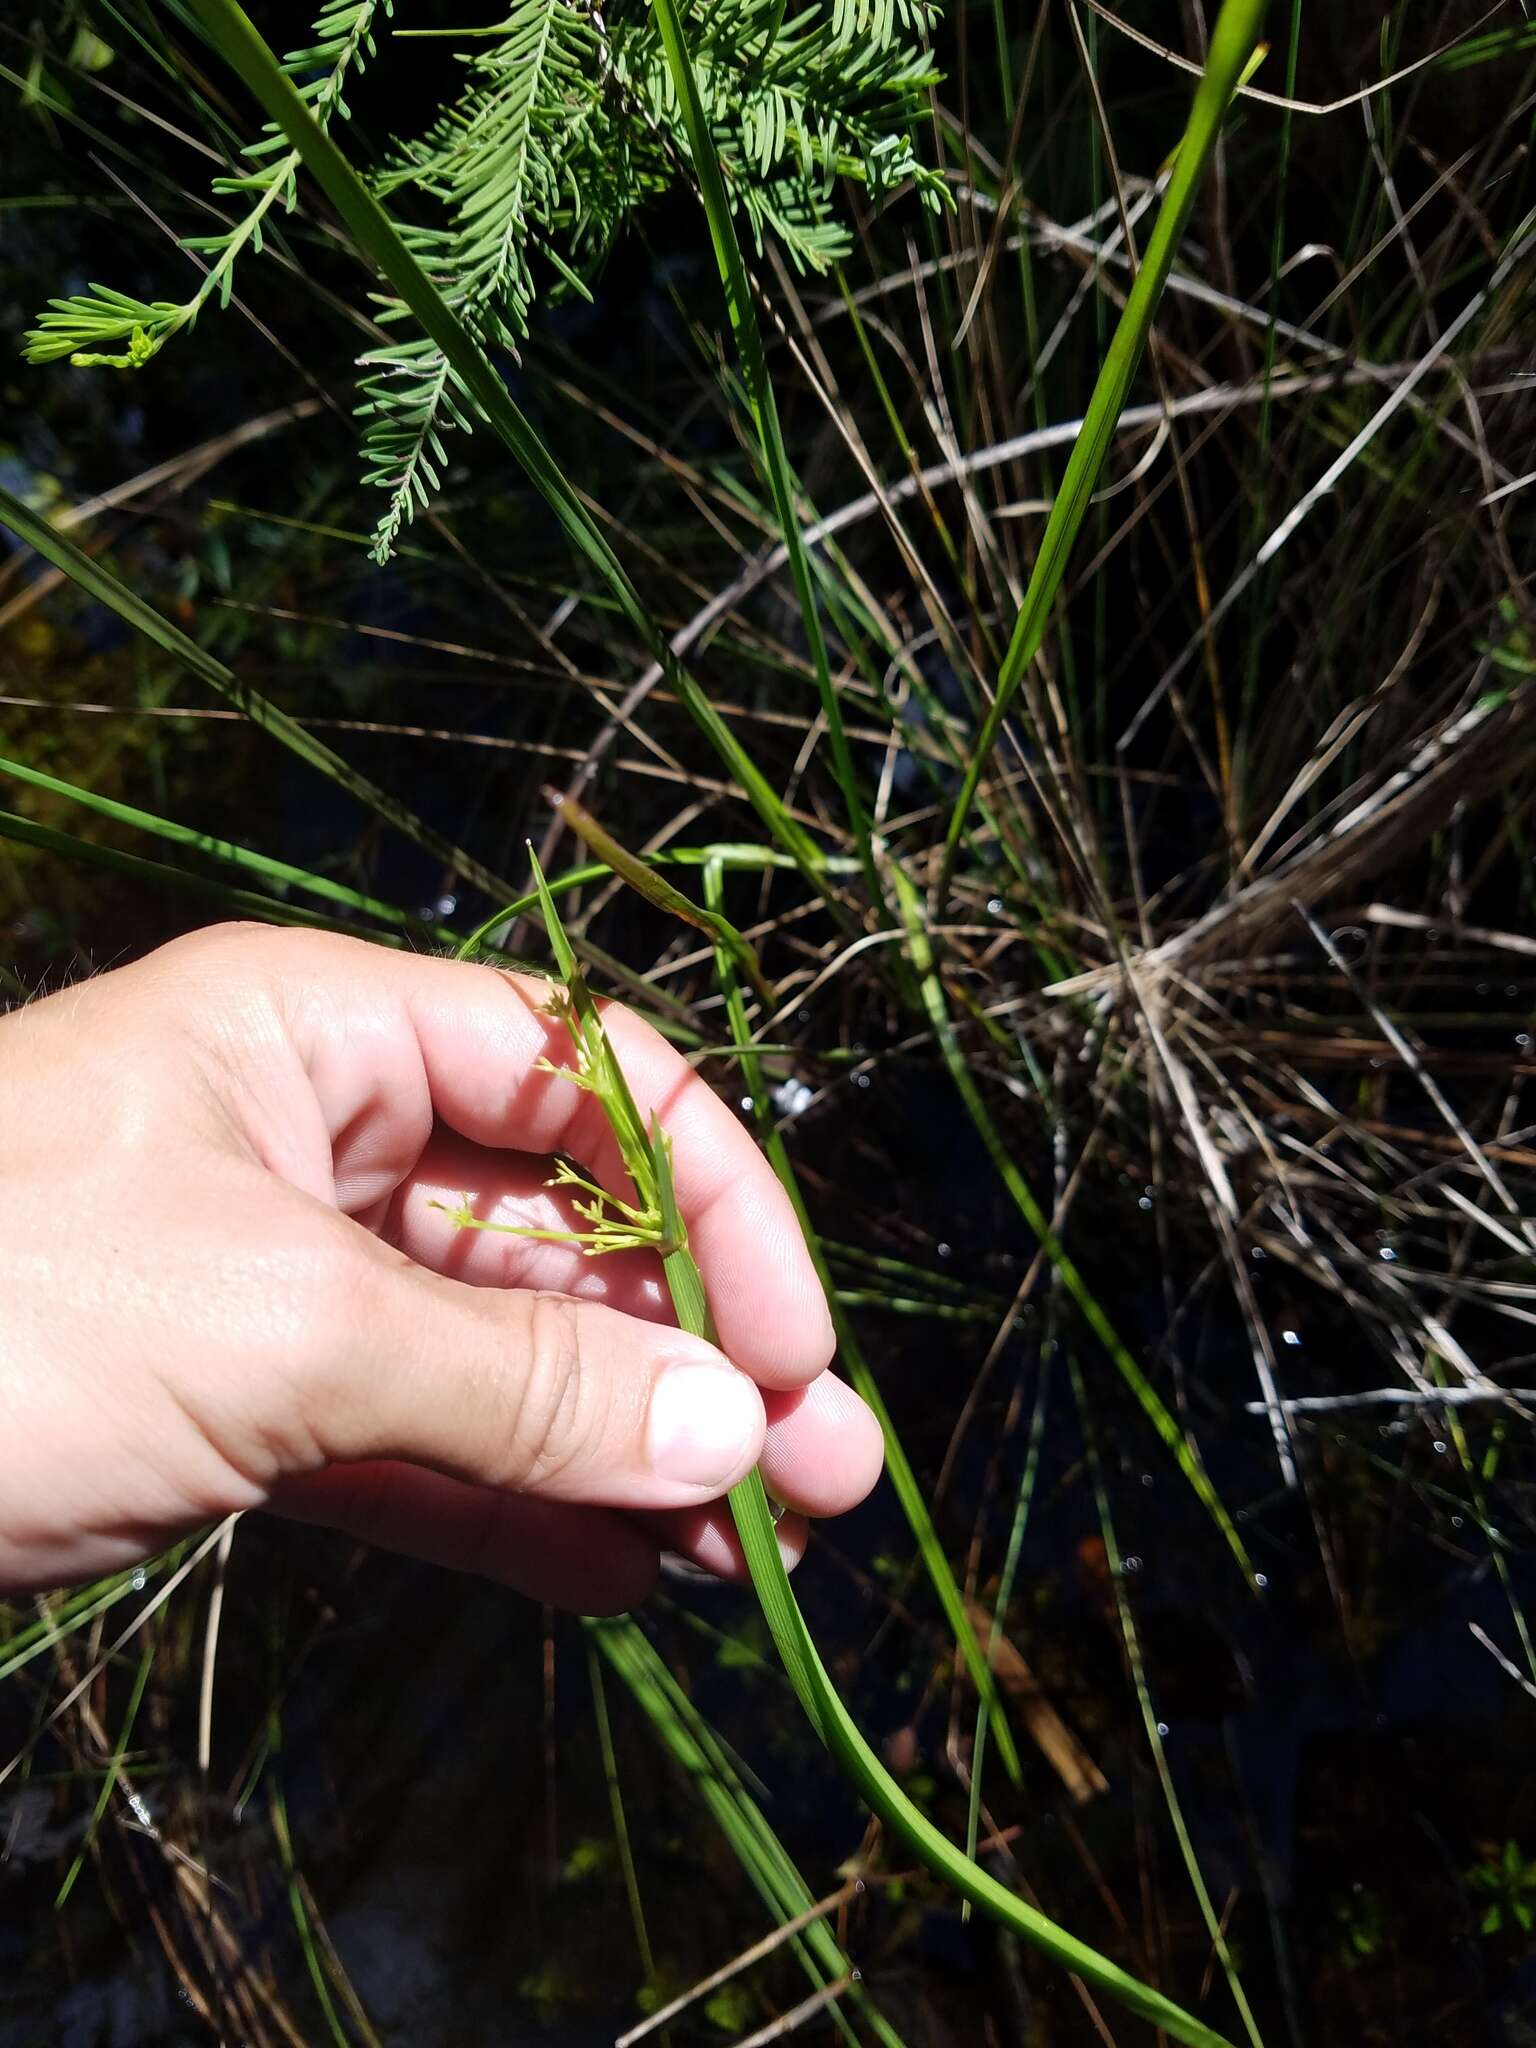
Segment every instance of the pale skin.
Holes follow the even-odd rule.
[[[679,1203],[720,1331],[721,1351],[675,1330],[655,1256],[634,1250],[590,1259],[571,1246],[455,1227],[448,1212],[467,1195],[478,1218],[559,1230],[573,1222],[562,1196],[542,1186],[559,1151],[620,1198],[631,1194],[597,1101],[538,1062],[571,1063],[568,1035],[544,1010],[547,984],[480,966],[395,953],[333,935],[221,925],[0,1020],[0,1434],[10,1448],[0,1503],[0,1593],[80,1582],[135,1563],[213,1519],[261,1508],[312,1521],[590,1613],[621,1611],[644,1598],[668,1549],[722,1576],[743,1573],[723,1493],[758,1462],[770,1491],[789,1506],[779,1538],[791,1563],[805,1546],[805,1517],[839,1514],[865,1496],[881,1468],[880,1430],[863,1404],[831,1371],[832,1325],[792,1209],[748,1134],[674,1049],[627,1009],[610,1007],[605,1024],[641,1111],[671,1134]]]

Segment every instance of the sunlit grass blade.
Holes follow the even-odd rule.
[[[813,1895],[744,1783],[724,1747],[636,1622],[623,1618],[583,1624],[702,1799],[747,1876],[780,1927],[796,1919],[814,1904]],[[791,1940],[810,1981],[819,1988],[849,1974],[851,1966],[824,1920],[816,1919]],[[860,1987],[855,1986],[848,2002],[860,2011],[885,2048],[904,2048],[900,2038]],[[843,2016],[836,2014],[843,2037],[853,2039]]]
[[[611,1730],[601,1663],[590,1636],[588,1643],[588,1673],[612,1824],[637,1949],[647,1987],[654,1984],[656,1971],[637,1868],[635,1860]]]
[[[329,2037],[336,2048],[352,2048],[350,2038],[337,2011],[309,1908],[309,1903],[295,1855],[280,1774],[274,1772],[269,1797],[272,1832],[285,1882],[290,1912],[313,1991],[322,2012]]]
[[[878,1419],[885,1447],[885,1468],[978,1696],[989,1709],[1000,1755],[1014,1784],[1023,1782],[1018,1752],[992,1670],[978,1640],[918,1480],[851,1323],[838,1299],[822,1244],[812,1222],[786,1146],[771,1117],[766,1077],[752,1041],[741,990],[727,957],[718,958],[717,970],[743,1078],[757,1114],[760,1141],[796,1212],[832,1316],[840,1359],[851,1383]],[[719,896],[722,878],[717,864],[705,869],[706,896],[713,902]]]
[[[414,812],[359,773],[332,750],[172,624],[98,560],[91,557],[0,484],[0,523],[193,675],[233,703],[247,718],[470,884],[497,899],[511,893],[509,885],[417,817]]]
[[[576,549],[615,597],[623,614],[779,844],[786,849],[819,892],[823,887],[820,851],[719,714],[696,679],[672,655],[666,639],[582,499],[512,397],[480,345],[449,308],[380,205],[326,131],[317,124],[266,42],[235,0],[187,0],[210,39],[274,121],[284,130],[351,233],[360,252],[386,279],[445,358],[460,387],[510,449]]]
[[[815,587],[801,529],[793,479],[751,291],[718,158],[674,0],[650,0],[683,116],[738,353],[746,392],[812,658],[846,824],[855,842],[872,904],[883,904],[883,891],[873,855],[869,825],[831,673]]]
[[[453,932],[338,882],[210,834],[203,833],[53,776],[20,762],[0,757],[0,773],[64,798],[105,817],[242,870],[260,881],[281,889],[291,888],[355,911],[375,921],[404,928],[443,943],[457,944]]]
[[[1168,1763],[1161,1727],[1153,1704],[1139,1639],[1129,1599],[1111,1512],[1108,1491],[1081,1369],[1074,1354],[1070,1361],[1072,1384],[1083,1429],[1090,1473],[1124,1646],[1148,1743],[1185,1868],[1216,1957],[1252,2048],[1263,2048],[1262,2039],[1198,1860]]]
[[[1095,489],[1182,235],[1228,107],[1252,59],[1264,17],[1266,0],[1224,0],[1210,38],[1209,54],[1157,219],[1109,347],[1052,508],[997,682],[994,697],[975,744],[948,825],[937,893],[941,905],[966,821],[1014,695],[1042,645],[1072,549]]]
[[[1024,1467],[1015,1494],[1014,1509],[993,1608],[993,1623],[989,1638],[989,1656],[995,1654],[1011,1600],[1017,1570],[1023,1551],[1023,1541],[1037,1479],[1047,1411],[1050,1374],[1050,1352],[1042,1345],[1039,1355],[1038,1374]],[[988,1733],[991,1719],[986,1699],[979,1704],[972,1755],[967,1818],[967,1848],[972,1854],[979,1831],[982,1786]]]
[[[942,1881],[1062,1967],[1191,2048],[1230,2048],[1223,2036],[1036,1910],[974,1863],[917,1809],[875,1756],[853,1722],[822,1664],[794,1598],[779,1554],[761,1478],[756,1471],[731,1494],[737,1528],[770,1629],[801,1702],[826,1745],[872,1810]]]
[[[141,1653],[138,1669],[98,1797],[89,1820],[85,1837],[54,1898],[54,1910],[59,1911],[67,1902],[94,1845],[106,1810],[119,1781],[132,1732],[154,1662],[153,1644],[146,1644]]]
[[[0,1635],[0,1683],[61,1640],[79,1631],[116,1603],[142,1590],[149,1574],[163,1566],[174,1566],[180,1555],[180,1547],[146,1566],[131,1569],[104,1580],[95,1581],[29,1607],[29,1620],[8,1635]],[[5,1613],[4,1603],[0,1603],[0,1616]]]
[[[791,1590],[761,1474],[756,1469],[729,1494],[735,1524],[766,1623],[795,1692],[814,1729],[872,1811],[942,1881],[1063,1967],[1191,2048],[1231,2048],[1222,2035],[1027,1904],[968,1857],[914,1805],[859,1732],[823,1666]],[[567,981],[566,1014],[586,1066],[585,1083],[599,1099],[636,1188],[657,1204],[663,1270],[678,1323],[686,1332],[719,1343],[701,1276],[690,1251],[673,1181],[669,1139],[654,1126],[640,1143],[641,1117],[622,1072],[602,1036],[601,1019],[536,866],[535,877],[555,959]]]
[[[1047,1254],[1083,1318],[1117,1368],[1198,1498],[1217,1524],[1250,1584],[1254,1571],[1232,1518],[1174,1418],[1127,1348],[1052,1229],[1048,1219],[989,1113],[957,1037],[928,931],[921,895],[899,864],[892,863],[891,872],[907,928],[910,955],[919,979],[925,1009],[952,1081],[998,1173],[1028,1227]]]
[[[619,843],[581,803],[551,788],[545,796],[591,853],[639,894],[670,915],[704,933],[717,948],[724,951],[736,971],[743,972],[767,1001],[775,1001],[775,992],[766,979],[754,950],[735,927],[716,908],[703,909]]]
[[[0,839],[31,846],[79,864],[116,872],[149,888],[187,895],[212,904],[225,917],[246,917],[265,922],[366,936],[383,945],[402,946],[409,942],[399,931],[360,933],[358,925],[299,904],[236,887],[216,877],[203,876],[112,847],[82,839],[61,830],[0,810]]]
[[[765,872],[770,870],[791,871],[797,864],[777,847],[729,842],[698,847],[667,848],[641,856],[626,849],[627,859],[649,870],[656,867],[718,865],[727,871]],[[461,957],[475,957],[497,931],[539,905],[539,890],[531,888],[500,906],[458,944]],[[546,886],[555,898],[611,876],[616,872],[607,860],[594,861],[547,878]],[[858,861],[839,855],[824,862],[824,872],[831,877],[857,874]],[[562,793],[561,804],[570,801]],[[661,907],[660,897],[651,897]]]

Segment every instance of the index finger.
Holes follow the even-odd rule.
[[[290,1006],[290,1024],[324,1108],[327,1077],[345,1071],[345,1116],[398,1086],[401,1053],[417,1053],[435,1117],[478,1145],[540,1153],[568,1152],[615,1195],[629,1192],[619,1155],[600,1105],[589,1092],[538,1064],[569,1065],[573,1050],[564,1024],[547,1013],[550,983],[474,964],[396,954],[318,935],[284,934],[285,948],[299,942],[313,961],[333,947],[343,974],[308,977],[303,1000]],[[767,1162],[731,1111],[663,1037],[626,1007],[605,1005],[605,1026],[643,1119],[655,1119],[671,1139],[677,1197],[726,1353],[765,1387],[790,1388],[812,1381],[831,1361],[835,1343],[829,1312],[792,1206]],[[377,1068],[380,1089],[370,1092],[357,1063]]]

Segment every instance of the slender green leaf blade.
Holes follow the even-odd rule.
[[[923,902],[915,886],[898,864],[892,864],[892,874],[907,930],[910,955],[919,980],[924,1005],[950,1075],[998,1173],[1023,1218],[1056,1269],[1083,1318],[1122,1375],[1198,1498],[1217,1524],[1250,1584],[1254,1581],[1253,1567],[1230,1515],[1174,1418],[1127,1348],[1051,1228],[1050,1223],[986,1107],[956,1034],[925,922]]]
[[[970,809],[1012,699],[1042,644],[1072,549],[1100,475],[1182,235],[1228,107],[1251,62],[1264,18],[1266,0],[1225,0],[1211,35],[1208,57],[1186,130],[1176,153],[1165,197],[1109,348],[1052,508],[993,696],[948,824],[938,895],[942,899]]]
[[[354,910],[377,921],[427,933],[444,943],[456,943],[453,932],[425,922],[405,911],[333,880],[212,835],[203,833],[45,773],[22,762],[0,757],[0,773],[63,797],[95,813],[245,871],[264,883],[282,888],[292,888]]]
[[[714,141],[702,101],[675,0],[651,0],[681,108],[726,299],[766,473],[811,654],[847,825],[855,841],[872,903],[883,904],[883,893],[873,854],[869,822],[861,795],[830,667],[817,599],[795,499],[793,481],[756,312]]]
[[[101,562],[86,553],[1,485],[0,523],[188,671],[229,700],[253,722],[365,806],[449,866],[459,876],[492,897],[506,898],[511,886],[424,823],[410,809],[363,776],[308,731],[168,621]]]
[[[217,878],[201,875],[82,838],[0,809],[0,839],[28,845],[80,864],[116,872],[148,887],[190,895],[214,904],[224,916],[247,917],[259,921],[363,936],[355,924],[291,902],[239,888]],[[402,934],[392,931],[365,934],[377,943],[398,946],[406,943]]]

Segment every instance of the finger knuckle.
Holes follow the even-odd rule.
[[[532,1490],[555,1483],[588,1455],[601,1428],[601,1394],[583,1364],[580,1309],[574,1299],[554,1293],[538,1292],[526,1296],[526,1363],[515,1397],[512,1424],[512,1454],[520,1482]]]
[[[150,966],[178,981],[189,976],[198,983],[235,976],[244,981],[305,976],[340,960],[362,943],[344,935],[300,928],[280,929],[251,920],[224,920],[172,940],[151,957]]]
[[[161,973],[199,972],[233,952],[267,951],[282,935],[255,920],[223,920],[186,933],[167,942],[149,959],[149,964]]]

